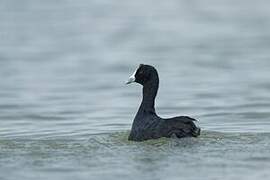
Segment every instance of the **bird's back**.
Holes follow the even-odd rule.
[[[178,116],[180,117],[176,117],[168,119],[164,119],[163,132],[164,136],[167,137],[171,137],[174,135],[179,138],[186,137],[196,137],[200,135],[200,128],[195,125],[194,121],[196,121],[195,119],[185,116]]]
[[[155,114],[149,114],[147,115],[141,116],[137,116],[134,121],[132,127],[131,134],[130,132],[129,140],[140,141],[151,139],[155,139],[163,137],[171,137],[175,136],[179,138],[188,137],[196,137],[200,135],[200,128],[195,125],[194,121],[196,121],[195,119],[185,116],[181,116],[168,119],[163,119],[159,117]]]

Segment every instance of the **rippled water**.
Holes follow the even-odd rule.
[[[236,1],[228,0],[216,1],[212,0],[172,1],[151,0],[147,1],[109,1],[99,0],[89,1],[83,0],[73,1],[69,0],[55,1],[27,0],[23,1],[9,0],[1,0],[0,5],[0,180],[27,179],[147,179],[151,180],[160,179],[266,179],[270,177],[270,50],[270,2],[263,0],[255,2],[250,0]],[[157,99],[157,112],[162,116],[189,115],[198,119],[203,132],[199,138],[173,139],[162,139],[137,143],[127,141],[129,130],[141,99],[141,87],[137,85],[125,86],[123,83],[139,63],[148,63],[156,66],[160,74],[160,89]]]

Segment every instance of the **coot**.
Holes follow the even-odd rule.
[[[163,137],[175,137],[179,138],[188,137],[196,137],[200,135],[200,128],[195,125],[194,121],[196,121],[195,119],[185,116],[180,116],[167,119],[163,119],[156,114],[155,107],[155,99],[158,91],[159,85],[159,79],[157,71],[153,66],[141,64],[135,72],[130,77],[126,83],[129,84],[135,82],[141,84],[143,87],[143,97],[142,102],[137,113],[133,122],[131,131],[128,139],[132,141],[142,141],[151,139],[155,139]]]

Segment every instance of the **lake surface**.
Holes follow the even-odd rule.
[[[154,0],[143,1],[67,0],[54,1],[28,0],[23,1],[9,0],[0,0],[0,180],[7,180],[44,180],[77,180],[138,179],[155,180],[159,179],[212,180],[248,179],[270,179],[270,16],[270,2],[265,0],[256,1],[246,0],[223,0],[219,1],[211,0],[170,1]],[[130,127],[141,100],[141,87],[137,85],[124,86],[124,82],[140,63],[152,64],[158,69],[160,77],[160,88],[156,102],[158,115],[168,117],[179,115],[188,115],[199,120],[198,124],[202,129],[202,134],[199,138],[169,139],[164,138],[137,143],[127,141]]]

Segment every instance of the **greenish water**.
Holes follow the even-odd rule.
[[[270,166],[269,161],[270,154],[269,149],[269,133],[221,133],[208,131],[210,132],[204,132],[200,138],[172,139],[165,139],[154,140],[138,143],[127,141],[128,132],[122,132],[110,134],[98,135],[93,135],[87,140],[54,139],[30,140],[25,139],[9,140],[0,140],[1,154],[1,170],[5,172],[0,175],[1,179],[19,179],[72,179],[76,178],[85,179],[123,179],[127,178],[134,179],[158,179],[175,178],[196,179],[201,178],[213,179],[225,177],[229,179],[235,179],[241,177],[247,179],[266,178],[270,175],[269,170]]]
[[[269,179],[270,155],[270,33],[270,3],[265,0],[257,1],[209,0],[171,1],[153,0],[145,1],[63,0],[59,1],[23,0],[0,0],[0,180],[27,180],[48,179],[52,180],[117,179],[178,179],[193,180]],[[168,117],[179,115],[188,115],[199,120],[198,124],[202,129],[202,135],[198,138],[174,139],[162,139],[137,143],[126,141],[135,114],[141,100],[141,87],[137,85],[125,86],[124,82],[140,63],[150,63],[158,69],[160,77],[160,90],[156,102],[158,115]]]

